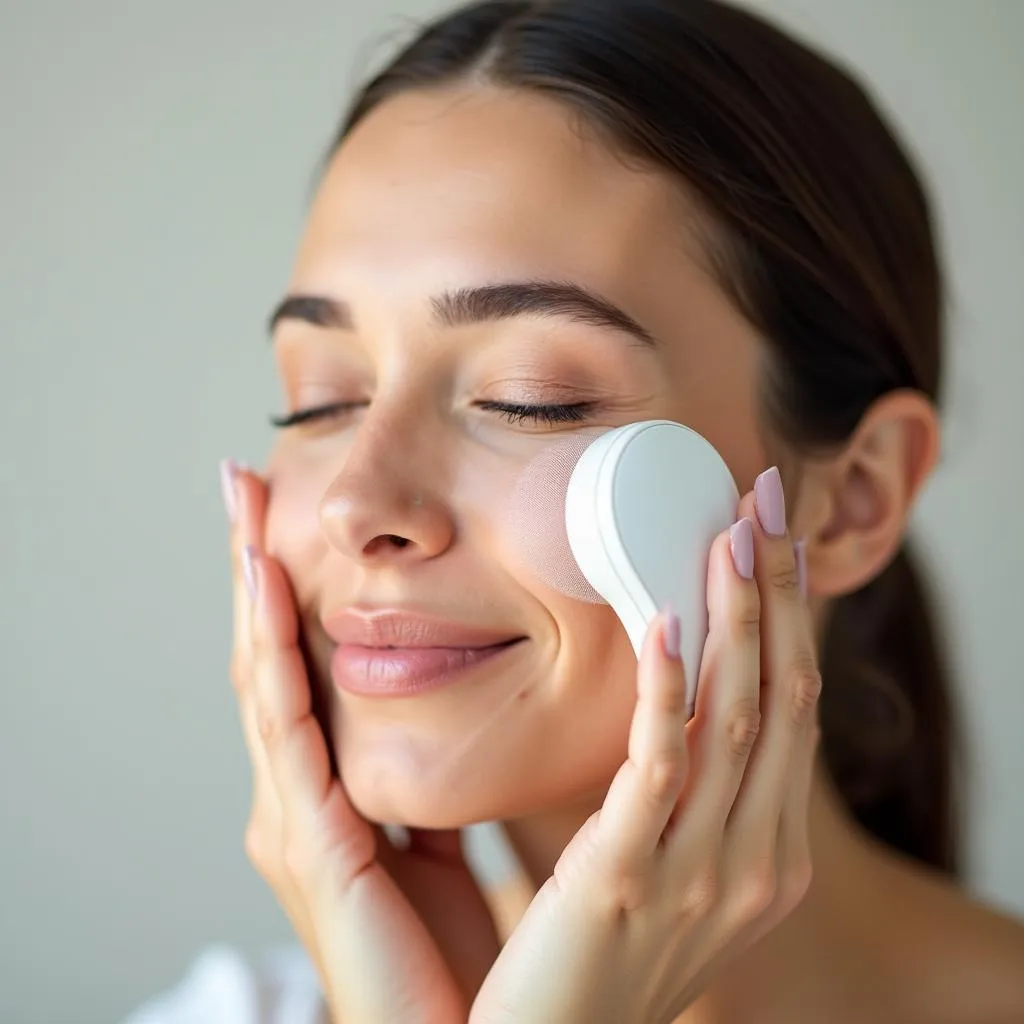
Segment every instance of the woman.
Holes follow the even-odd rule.
[[[906,154],[864,91],[845,72],[758,18],[712,0],[488,0],[432,23],[359,95],[330,152],[272,336],[288,409],[263,476],[226,464],[237,611],[233,673],[256,777],[247,849],[286,909],[316,967],[333,1017],[340,1021],[787,1022],[1024,1020],[1024,929],[958,891],[951,694],[905,534],[909,512],[938,454],[943,292],[927,198]],[[709,628],[693,721],[685,722],[678,618],[667,608],[652,627],[639,666],[610,608],[572,599],[540,582],[503,531],[508,481],[564,434],[658,417],[686,422],[716,445],[745,495],[708,561]],[[500,951],[493,913],[460,859],[458,829],[478,820],[500,820],[536,897]],[[393,847],[370,822],[402,823],[411,831],[407,849]]]

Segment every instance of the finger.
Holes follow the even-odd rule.
[[[301,819],[307,828],[325,799],[331,777],[326,743],[313,715],[311,692],[299,646],[298,618],[283,573],[273,560],[252,545],[242,550],[243,574],[250,582],[253,607],[252,638],[254,703],[260,746],[265,754],[271,775],[288,817]]]
[[[263,549],[267,495],[265,484],[243,465],[227,460],[222,465],[222,484],[225,489],[225,502],[229,510],[234,609],[234,634],[235,652],[240,657],[242,670],[248,669],[247,662],[251,654],[251,642],[252,602],[244,580],[242,553],[248,545]],[[244,689],[249,671],[242,671],[242,685]]]
[[[784,802],[774,860],[770,865],[770,877],[757,879],[758,884],[767,883],[760,896],[765,902],[756,904],[757,911],[751,916],[750,904],[741,904],[739,920],[743,947],[756,942],[771,930],[797,906],[807,893],[812,875],[808,820],[808,805],[819,739],[819,728],[814,724],[808,731],[803,744],[795,753],[791,768],[791,784]],[[724,869],[725,876],[746,879],[748,892],[751,866],[750,853],[736,844],[730,849],[731,856]]]
[[[244,739],[254,773],[254,801],[259,801],[262,813],[273,813],[274,797],[264,746],[259,740],[254,699],[252,695],[252,630],[253,604],[244,577],[242,552],[248,546],[263,547],[267,493],[265,484],[245,467],[226,459],[221,465],[221,479],[229,518],[232,566],[234,635],[231,668],[232,682],[238,699]]]
[[[222,459],[219,465],[220,483],[229,529],[229,546],[232,581],[233,615],[233,644],[230,670],[232,682],[237,691],[243,684],[248,674],[240,655],[248,650],[248,642],[243,642],[248,636],[248,618],[251,613],[251,608],[241,580],[241,551],[246,543],[253,543],[251,539],[243,541],[239,521],[239,504],[241,499],[238,483],[240,465],[233,459]]]
[[[687,777],[688,762],[686,725],[688,714],[685,673],[680,656],[680,624],[674,611],[668,610],[653,621],[645,639],[638,668],[638,698],[629,734],[628,757],[611,784],[596,825],[597,844],[613,869],[626,872],[643,867],[655,852]]]
[[[672,831],[671,845],[688,850],[696,837],[721,836],[743,780],[760,724],[760,602],[754,576],[753,524],[749,518],[742,518],[715,540],[710,554],[708,589],[709,631],[702,662],[697,711],[690,727],[695,733],[692,787],[684,796],[685,806],[679,808],[679,827]]]
[[[805,893],[810,881],[811,859],[809,831],[809,800],[820,735],[820,729],[815,721],[806,732],[802,745],[795,753],[792,766],[791,782],[782,809],[777,850],[777,860],[783,888],[781,901],[785,910],[792,909]]]
[[[790,772],[814,716],[821,685],[810,622],[801,592],[796,556],[785,525],[785,502],[778,470],[773,468],[758,478],[753,499],[748,495],[740,505],[754,513],[755,571],[761,603],[761,627],[762,725],[730,824],[769,843],[774,853],[782,807],[790,785]]]
[[[373,830],[351,805],[339,780],[334,777],[325,735],[314,713],[310,685],[299,641],[299,623],[293,595],[282,567],[272,558],[250,546],[243,553],[243,562],[248,564],[255,594],[253,623],[254,689],[259,737],[267,755],[270,774],[279,799],[289,843],[315,857],[329,849],[341,858],[341,873],[352,877],[374,858],[375,847]]]
[[[243,577],[242,552],[247,545],[263,545],[267,492],[265,484],[243,464],[227,459],[220,464],[221,487],[229,524],[233,596],[233,650],[231,666],[232,679],[238,700],[244,739],[253,770],[253,805],[245,837],[246,850],[254,866],[272,886],[285,912],[322,978],[326,979],[307,908],[282,867],[282,836],[280,804],[271,778],[265,750],[258,734],[255,705],[251,682],[252,646],[251,642],[252,602]]]

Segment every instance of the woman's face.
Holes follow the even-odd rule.
[[[314,201],[289,284],[288,295],[310,297],[277,322],[273,342],[288,413],[346,401],[353,408],[282,430],[269,462],[268,548],[291,574],[316,686],[328,695],[329,729],[344,782],[356,806],[370,819],[436,828],[516,816],[591,800],[603,791],[623,758],[634,696],[635,659],[624,631],[609,607],[572,599],[539,579],[507,526],[509,502],[519,475],[535,456],[570,432],[654,418],[678,419],[704,434],[720,451],[743,489],[764,464],[755,424],[755,368],[760,341],[702,268],[693,213],[676,181],[658,173],[629,167],[561,106],[540,96],[480,88],[400,95],[371,112],[337,152]],[[488,651],[368,652],[362,646],[419,642]],[[582,294],[592,294],[624,313],[584,313]],[[436,666],[437,657],[458,668],[437,685]],[[524,406],[548,407],[538,420]],[[564,289],[552,297],[539,282]],[[407,688],[383,693],[389,681]]]

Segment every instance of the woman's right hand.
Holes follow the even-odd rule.
[[[253,769],[253,800],[245,841],[248,856],[277,897],[318,970],[333,1020],[341,1024],[379,1024],[384,1021],[438,1024],[466,1021],[470,1004],[500,949],[491,913],[463,858],[459,833],[412,831],[408,850],[396,850],[383,833],[358,814],[333,770],[324,733],[313,711],[310,682],[300,643],[299,621],[290,584],[283,567],[264,551],[264,525],[268,494],[266,484],[254,474],[227,462],[221,471],[230,522],[235,612],[231,671]]]

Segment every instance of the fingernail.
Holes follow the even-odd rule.
[[[786,514],[784,493],[778,467],[772,467],[757,477],[754,488],[756,512],[762,529],[771,537],[782,537],[786,531]]]
[[[806,554],[806,543],[805,539],[801,539],[794,543],[794,551],[796,566],[796,570],[800,593],[803,598],[807,598],[807,577]]]
[[[678,615],[670,604],[665,608],[662,632],[662,640],[665,653],[669,658],[676,659],[680,658],[681,652],[681,624]]]
[[[255,561],[258,554],[257,549],[252,545],[248,545],[243,548],[242,557],[243,578],[247,589],[251,599],[255,600],[257,596],[257,576],[255,566]]]
[[[234,523],[237,515],[237,500],[235,474],[237,466],[234,460],[225,458],[219,464],[222,495],[229,522]]]
[[[741,518],[730,529],[730,548],[734,565],[737,572],[743,579],[749,580],[753,578],[754,565],[753,524],[749,518]]]

